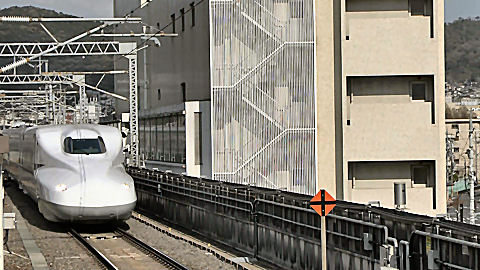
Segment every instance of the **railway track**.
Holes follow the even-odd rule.
[[[158,269],[159,270],[189,270],[189,269],[162,252],[154,248],[125,231],[121,229],[116,229],[111,232],[93,233],[80,233],[72,227],[68,232],[83,245],[106,269],[111,270],[135,269],[142,270]]]

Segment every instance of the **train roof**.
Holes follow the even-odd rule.
[[[37,133],[37,134],[42,133],[50,133],[54,132],[62,133],[70,131],[79,130],[89,130],[98,132],[106,135],[115,133],[119,132],[117,128],[112,127],[103,125],[93,124],[70,124],[66,125],[48,125],[28,127],[23,126],[19,128],[6,129],[4,132],[5,135],[12,134]]]

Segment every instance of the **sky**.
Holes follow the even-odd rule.
[[[113,17],[113,0],[0,0],[0,9],[16,5],[21,6],[32,5],[44,8],[56,10],[68,14],[84,17]],[[445,0],[445,21],[450,22],[460,17],[473,17],[480,16],[480,0]]]
[[[0,9],[6,8],[12,6],[28,6],[30,5],[62,12],[66,14],[79,16],[82,17],[113,17],[113,0],[0,0]]]
[[[450,22],[460,17],[466,18],[469,17],[473,17],[480,16],[480,0],[445,0],[445,21]]]

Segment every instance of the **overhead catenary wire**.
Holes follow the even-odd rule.
[[[159,30],[135,46],[132,50],[125,54],[126,55],[132,54],[133,52],[137,51],[145,45],[149,41],[157,35],[161,34],[166,29],[173,24],[173,21],[172,21],[160,28],[149,25],[146,25]],[[204,0],[200,0],[200,1],[196,3],[187,10],[185,12],[183,15],[185,15],[192,11],[192,9],[204,2],[206,1]],[[140,8],[137,8],[129,12],[131,14]],[[182,17],[180,16],[174,18],[174,21],[176,21]],[[153,2],[153,0],[150,0],[149,3]],[[114,58],[119,56],[117,54],[115,57]]]

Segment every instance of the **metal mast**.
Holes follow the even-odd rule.
[[[475,176],[473,163],[474,159],[473,142],[473,133],[474,133],[472,116],[473,114],[473,110],[470,110],[469,121],[469,148],[468,152],[469,162],[469,168],[470,190],[470,222],[471,224],[475,224],[475,200],[474,196],[475,180]]]
[[[131,54],[127,56],[129,63],[129,76],[130,88],[129,92],[130,106],[130,135],[131,143],[130,141],[131,149],[131,163],[139,167],[138,144],[138,104],[137,100],[138,96],[137,75],[137,53],[136,51]]]

